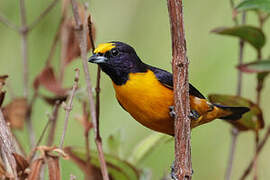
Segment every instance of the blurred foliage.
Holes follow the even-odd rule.
[[[208,97],[211,103],[219,104],[228,106],[243,107],[247,107],[251,110],[243,115],[241,119],[238,120],[228,121],[233,125],[240,131],[252,130],[256,132],[264,127],[264,123],[262,111],[258,105],[247,99],[237,96],[225,95],[216,94],[212,94],[208,95]]]
[[[265,36],[264,34],[259,28],[251,26],[243,25],[242,26],[238,26],[229,28],[217,28],[211,31],[218,34],[225,35],[235,36],[244,40],[245,41],[249,42],[253,47],[259,50],[264,46],[265,42]]]

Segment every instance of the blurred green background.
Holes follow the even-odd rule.
[[[229,0],[225,1],[207,0],[209,1],[184,1],[184,18],[188,57],[190,61],[190,82],[205,95],[212,93],[235,94],[236,90],[236,69],[238,53],[238,40],[234,38],[219,36],[210,33],[211,29],[221,26],[233,26]],[[126,42],[134,47],[143,61],[158,67],[171,71],[171,42],[169,21],[166,0],[116,0],[112,1],[100,0],[91,0],[89,5],[97,31],[97,37],[96,44],[114,40]],[[208,179],[214,180],[223,179],[227,163],[230,141],[230,125],[218,120],[209,124],[201,126],[192,131],[192,162],[194,173],[193,179],[197,180]],[[102,73],[101,90],[101,106],[100,127],[104,145],[104,151],[108,152],[106,141],[109,136],[120,130],[122,134],[121,154],[125,160],[138,142],[152,132],[134,121],[130,115],[121,108],[115,98],[110,79]],[[44,66],[60,18],[61,2],[43,19],[29,36],[29,65],[31,82]],[[17,96],[22,96],[23,92],[21,51],[20,36],[0,23],[0,74],[9,74],[8,84]],[[159,179],[170,170],[169,168],[173,160],[174,152],[173,140],[156,148],[148,158],[142,162],[140,168],[147,168],[152,170],[153,179]],[[253,156],[254,148],[254,134],[246,131],[239,136],[233,170],[233,179],[238,179]],[[84,146],[83,129],[79,123],[74,119],[75,114],[81,114],[81,107],[76,101],[72,112],[64,145]],[[33,113],[33,121],[36,135],[39,136],[47,120],[47,114],[53,109],[41,100],[37,100]],[[19,1],[0,0],[0,11],[14,23],[20,25],[19,6]],[[32,22],[42,10],[46,8],[50,1],[44,0],[26,0],[27,21]],[[268,143],[259,158],[259,179],[270,179],[269,167],[270,163],[270,143]],[[254,75],[244,75],[243,88],[243,96],[254,101],[256,81]],[[264,116],[267,124],[269,124],[270,112],[269,108],[270,104],[270,79],[267,79],[262,95],[261,105],[264,111]],[[76,175],[78,180],[83,178],[81,171],[67,160],[61,161],[63,179],[68,179],[70,174]],[[70,87],[73,82],[74,73],[73,69],[82,67],[80,60],[72,62],[65,71],[64,81],[65,87]],[[59,144],[64,118],[64,112],[61,108],[58,125],[55,141],[55,145]],[[245,48],[244,58],[245,62],[255,60],[256,55],[254,50],[248,44]],[[28,143],[27,130],[15,132],[26,148]],[[247,23],[257,25],[257,19],[254,13],[248,13]],[[92,79],[95,84],[96,65],[89,64]],[[59,47],[53,61],[56,68],[59,64],[60,54]],[[264,57],[269,56],[269,42],[263,50]],[[264,31],[270,35],[270,22],[265,25]],[[85,86],[83,74],[81,72],[80,85]],[[9,102],[10,97],[8,92],[5,103]],[[43,88],[42,92],[47,93]],[[264,134],[264,129],[260,134]]]

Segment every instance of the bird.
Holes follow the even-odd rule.
[[[115,91],[116,98],[121,106],[125,110],[137,121],[148,128],[163,133],[174,136],[174,119],[173,114],[174,110],[173,106],[174,102],[173,87],[173,77],[172,73],[156,67],[147,64],[142,61],[137,54],[134,48],[125,43],[117,41],[106,42],[108,43],[99,44],[94,51],[92,56],[88,59],[88,62],[98,64],[102,71],[110,77]],[[244,107],[231,107],[218,104],[214,104],[208,101],[193,85],[189,84],[189,89],[191,128],[207,123],[215,119],[222,119],[228,121],[232,121],[240,119],[244,113],[248,112],[250,108]]]

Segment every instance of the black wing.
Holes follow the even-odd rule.
[[[154,73],[159,81],[164,85],[167,87],[171,89],[173,89],[173,77],[171,73],[161,69],[147,65],[147,68],[154,72]],[[205,98],[195,87],[190,84],[189,85],[189,91],[190,95],[192,95],[200,98],[205,99]]]

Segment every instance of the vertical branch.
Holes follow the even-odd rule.
[[[229,158],[225,176],[225,180],[230,180],[231,178],[233,166],[233,162],[235,155],[236,146],[237,142],[237,138],[239,134],[238,128],[232,127],[231,132],[231,142]],[[242,81],[243,73],[239,70],[238,69],[237,82],[237,87],[236,94],[237,96],[241,96],[242,90]],[[239,65],[243,64],[244,45],[246,44],[244,42],[241,38],[239,41],[239,54],[238,63]],[[234,1],[232,0],[230,0],[230,3],[232,10],[234,24],[237,26],[239,25],[237,18],[237,13],[234,7]],[[246,13],[244,12],[243,11],[241,23],[244,24],[245,24],[246,18]]]
[[[175,175],[177,179],[182,180],[186,179],[190,180],[192,175],[191,160],[190,130],[190,120],[189,116],[190,112],[189,95],[188,70],[188,60],[186,56],[186,43],[184,31],[182,0],[168,0],[168,7],[171,27],[172,49],[172,53],[173,57],[172,61],[173,63],[174,100],[176,114],[175,121],[175,158],[174,169],[176,170]]]
[[[97,127],[97,118],[94,100],[93,97],[92,87],[90,79],[89,71],[87,61],[87,18],[85,18],[84,23],[83,25],[80,18],[77,5],[76,0],[71,0],[74,17],[76,25],[76,35],[80,43],[81,56],[83,64],[84,73],[87,86],[87,90],[89,105],[90,105],[91,121],[92,119],[95,135],[95,142],[97,147],[99,158],[100,163],[101,165],[101,169],[102,175],[104,180],[109,180],[109,178],[106,164],[102,147],[102,143],[101,138],[99,135],[99,130]]]
[[[23,76],[24,92],[24,96],[27,97],[28,95],[28,42],[27,40],[28,30],[26,22],[26,15],[25,6],[25,2],[24,0],[20,0],[20,10],[21,16],[20,14],[21,20],[21,30],[20,32],[22,40],[22,49],[23,67]]]
[[[77,89],[78,89],[79,73],[79,69],[75,69],[76,72],[74,80],[74,83],[71,93],[67,106],[65,108],[66,111],[64,123],[64,127],[60,143],[60,147],[62,150],[63,146],[64,140],[67,129],[69,116],[72,109],[72,105],[74,96]]]
[[[96,113],[97,125],[97,129],[99,129],[99,122],[100,106],[100,82],[101,74],[101,70],[99,66],[97,66],[97,71],[96,88],[95,87],[96,95]],[[91,15],[89,15],[88,18],[88,22],[89,36],[92,49],[92,53],[94,53],[95,46],[94,41],[93,32],[93,28],[91,19]],[[100,139],[100,135],[98,130],[97,135],[98,139]]]
[[[265,134],[263,138],[259,144],[258,144],[255,156],[253,158],[246,169],[245,170],[243,174],[240,179],[241,180],[245,180],[247,176],[248,176],[252,169],[254,165],[255,162],[256,164],[256,159],[259,155],[263,148],[266,144],[266,143],[270,136],[270,125],[269,125]]]
[[[5,120],[1,108],[0,111],[0,154],[2,158],[7,166],[6,168],[11,171],[12,176],[13,174],[14,180],[17,176],[16,169],[16,163],[14,158],[12,154],[13,153],[15,152],[15,147],[13,146],[14,144],[12,141],[12,135],[8,126],[7,125]]]
[[[20,10],[21,24],[20,33],[22,41],[21,40],[22,43],[21,48],[22,46],[21,52],[22,50],[23,71],[23,78],[24,92],[24,96],[27,100],[28,98],[28,76],[29,72],[28,67],[28,33],[29,31],[28,30],[26,18],[25,3],[25,1],[24,0],[20,0]],[[35,143],[35,136],[31,119],[31,111],[32,107],[28,105],[28,112],[27,114],[26,125],[29,131],[29,136],[31,147],[33,147]]]

